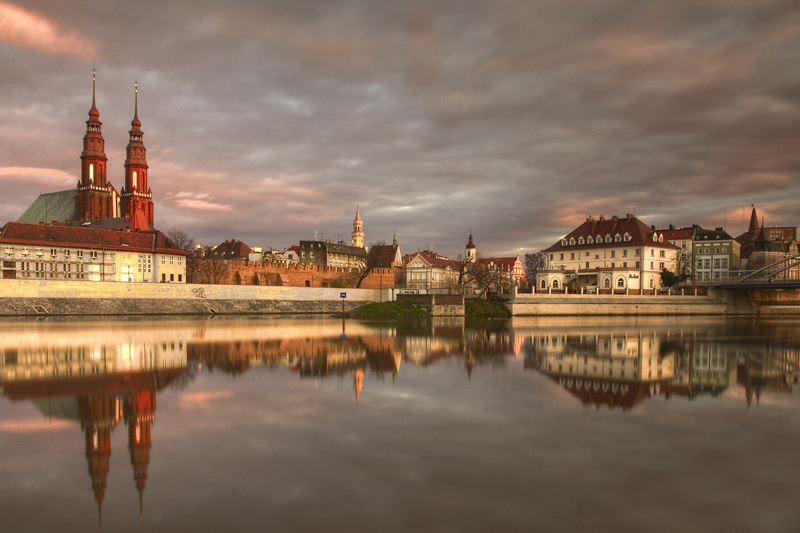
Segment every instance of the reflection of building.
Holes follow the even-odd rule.
[[[0,385],[6,396],[13,401],[39,400],[46,399],[48,414],[69,413],[67,417],[79,420],[84,433],[86,454],[93,492],[100,514],[105,494],[111,448],[111,433],[122,419],[128,427],[128,443],[135,485],[139,494],[140,512],[147,476],[151,443],[151,426],[154,421],[156,391],[162,389],[186,372],[186,344],[172,342],[128,343],[115,341],[121,331],[107,332],[105,344],[77,344],[69,334],[62,338],[59,331],[52,332],[53,336],[6,335],[6,341],[0,351]],[[76,403],[77,409],[69,408]]]
[[[576,335],[544,334],[531,337],[532,360],[526,361],[526,367],[532,367],[553,379],[585,405],[607,406],[612,409],[618,406],[625,410],[629,410],[643,400],[659,392],[673,377],[675,364],[673,355],[661,354],[661,339],[653,334],[631,333],[619,333]]]
[[[676,347],[676,370],[674,379],[666,386],[661,389],[668,397],[674,395],[685,396],[692,399],[704,394],[708,394],[716,397],[723,393],[736,379],[736,354],[725,345],[717,342],[703,340],[683,343]]]
[[[753,398],[759,402],[763,393],[786,392],[792,392],[793,384],[800,376],[800,349],[795,346],[777,346],[771,347],[768,343],[762,351],[752,352],[740,360],[737,372],[737,380],[745,389],[747,404],[751,405]]]

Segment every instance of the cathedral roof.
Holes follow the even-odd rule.
[[[50,223],[54,220],[58,221],[62,223],[67,220],[73,220],[75,213],[75,198],[78,191],[74,188],[69,190],[40,194],[38,198],[33,202],[17,221],[21,223],[36,224],[41,222]]]

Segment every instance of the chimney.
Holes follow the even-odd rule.
[[[611,231],[614,231],[616,228],[618,224],[619,220],[617,216],[612,216],[612,222]]]
[[[54,226],[58,226],[58,222],[57,220],[53,220],[51,225]]]
[[[601,223],[605,221],[605,219],[604,215],[600,215],[599,220]]]
[[[41,225],[45,225],[47,224],[43,221],[40,221],[39,224]]]
[[[98,224],[99,225],[101,221],[101,217],[99,216],[97,216],[95,220],[96,224]]]
[[[669,228],[670,230],[674,230],[675,228],[676,227],[672,224],[669,224]]]
[[[130,215],[131,214],[127,213],[125,215],[125,222],[129,222],[130,220]]]
[[[70,227],[71,225],[71,220],[65,220],[65,226]]]
[[[596,230],[598,223],[596,220],[592,219],[591,222],[591,233],[594,233]]]
[[[633,219],[633,215],[631,214],[626,214],[626,221],[629,222]]]

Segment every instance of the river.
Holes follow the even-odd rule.
[[[800,396],[796,390],[800,357],[800,322],[796,319],[729,319],[717,317],[576,317],[499,320],[377,321],[295,318],[76,320],[0,320],[0,511],[4,532],[151,531],[570,531],[800,531]]]

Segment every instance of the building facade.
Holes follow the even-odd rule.
[[[537,272],[536,291],[601,292],[621,292],[641,294],[653,293],[661,286],[661,272],[666,269],[675,272],[679,250],[664,235],[649,227],[629,213],[625,218],[614,217],[610,219],[600,216],[599,220],[588,217],[585,222],[546,250],[547,269]]]
[[[38,225],[9,222],[0,233],[0,257],[3,279],[29,279],[116,282],[145,282],[186,283],[186,254],[159,231],[131,232],[51,225]]]

